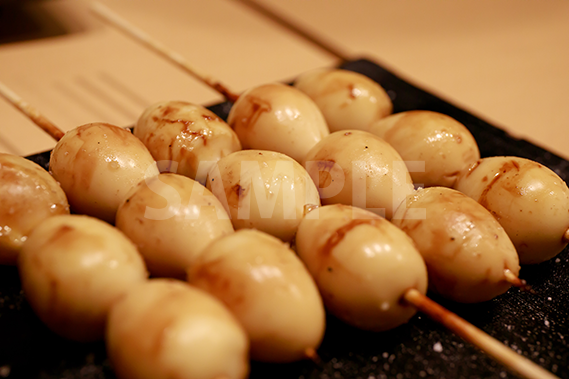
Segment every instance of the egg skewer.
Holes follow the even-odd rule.
[[[240,95],[228,90],[226,86],[191,65],[179,54],[165,46],[103,5],[95,2],[91,5],[91,10],[104,21],[167,59],[223,95],[228,100],[233,102],[228,118],[228,123],[237,134],[244,149],[252,149],[271,150],[283,153],[300,162],[311,148],[323,138],[329,134],[329,130],[322,112],[310,97],[299,90],[290,86],[279,83],[269,83],[251,88]]]
[[[107,315],[118,306],[112,315],[111,324],[113,328],[105,335],[110,356],[120,361],[115,362],[121,371],[116,374],[129,375],[129,356],[124,357],[125,351],[120,345],[121,337],[131,329],[132,317],[123,317],[124,312],[129,312],[129,306],[139,307],[145,302],[134,295],[139,285],[144,288],[144,298],[148,298],[146,288],[162,285],[168,287],[168,282],[153,282],[144,287],[148,276],[145,265],[134,244],[120,231],[104,222],[88,216],[76,215],[59,215],[46,220],[34,228],[21,253],[17,258],[20,279],[27,298],[36,315],[54,332],[69,339],[84,342],[102,339],[107,325]],[[178,372],[225,371],[215,361],[221,355],[229,363],[227,369],[230,373],[217,375],[219,379],[244,378],[248,371],[247,350],[248,340],[237,321],[214,299],[184,285],[172,282],[172,288],[165,288],[162,292],[171,290],[185,293],[185,297],[200,304],[200,310],[192,312],[192,305],[182,304],[182,313],[177,303],[161,293],[169,305],[155,310],[154,316],[172,319],[172,325],[177,321],[177,335],[169,334],[168,345],[162,348],[179,351],[180,347],[191,350],[192,346],[183,343],[176,345],[182,335],[194,334],[213,342],[205,347],[218,351],[210,359],[190,362],[184,357],[185,365],[174,359],[169,362],[161,362],[152,368],[152,373],[174,370]],[[8,93],[8,99],[35,122],[50,125],[53,138],[61,142],[67,135],[11,91],[2,85],[1,92]],[[202,328],[207,324],[223,329],[206,337]],[[31,172],[42,169],[32,162],[20,157],[16,157],[29,164],[22,167]],[[46,176],[61,193],[61,198],[66,198],[53,177],[46,172]],[[160,331],[154,324],[141,340]],[[124,295],[136,298],[125,305]],[[206,313],[213,318],[205,322],[201,319]],[[192,347],[203,352],[204,344]],[[192,317],[197,319],[195,323],[188,322]],[[56,211],[64,207],[57,204]],[[4,157],[0,154],[0,166]],[[13,163],[11,159],[3,163]],[[150,360],[151,365],[157,362]],[[156,352],[152,351],[153,359]]]
[[[371,212],[351,206],[337,204],[324,206],[311,211],[316,214],[304,218],[299,227],[296,242],[297,252],[314,278],[321,292],[326,308],[337,317],[347,323],[365,330],[380,331],[391,329],[406,322],[418,310],[440,323],[512,370],[527,378],[557,378],[553,374],[517,353],[458,316],[440,306],[425,296],[427,281],[426,265],[411,239],[401,230],[383,218]]]
[[[510,285],[527,289],[525,282],[517,277],[519,269],[517,253],[509,239],[489,212],[466,196],[447,188],[441,188],[440,193],[449,196],[433,196],[418,207],[441,213],[433,220],[403,220],[403,214],[407,209],[406,200],[418,198],[430,189],[414,191],[410,176],[398,153],[382,139],[371,133],[357,130],[334,132],[317,144],[308,154],[303,164],[318,187],[323,205],[338,204],[352,205],[369,210],[386,218],[405,230],[416,242],[429,266],[430,279],[437,277],[444,296],[455,301],[466,302],[478,302],[491,299],[507,290]],[[483,285],[488,278],[483,273],[486,268],[493,273],[493,281]],[[509,264],[504,268],[498,258],[504,254]],[[475,225],[484,226],[480,230],[475,228],[468,237],[466,231]],[[482,241],[491,249],[484,249],[478,240]],[[491,244],[498,241],[498,234],[502,237],[498,245]],[[476,264],[477,271],[470,268],[472,263]],[[473,262],[467,257],[475,257]]]
[[[148,297],[148,290],[153,288],[156,296],[151,300],[167,306],[153,309],[135,321],[152,324],[144,333],[135,333],[142,341],[160,333],[159,325],[152,323],[157,318],[167,319],[177,329],[164,338],[163,350],[171,349],[168,362],[156,361],[156,351],[152,350],[146,363],[151,365],[153,375],[165,372],[202,373],[204,378],[212,378],[203,372],[220,372],[217,379],[246,378],[249,369],[248,354],[248,340],[240,325],[216,299],[180,283],[161,281],[147,282],[148,274],[143,260],[133,242],[116,228],[92,217],[80,215],[58,215],[42,222],[34,228],[17,258],[20,280],[27,299],[38,318],[51,330],[68,339],[83,342],[99,340],[106,336],[110,357],[116,360],[116,374],[122,377],[129,376],[132,369],[128,346],[125,350],[121,345],[123,338],[132,328],[133,317],[123,317],[133,306],[136,312]],[[34,163],[22,157],[14,157],[28,164],[22,166],[20,176],[41,170],[51,182],[45,184],[38,182],[47,178],[41,177],[35,182],[44,187],[57,187],[66,205],[54,204],[54,213],[62,208],[70,213],[63,191],[52,176]],[[9,90],[9,98],[18,104],[18,109],[43,124],[49,123],[40,113]],[[193,349],[205,354],[215,351],[204,359],[189,361],[178,352],[182,349],[186,352]],[[88,124],[65,134],[50,122],[55,140],[59,139],[58,145],[77,130],[94,124]],[[188,344],[183,341],[190,334],[208,342],[200,344]],[[15,159],[0,154],[0,165],[16,163]],[[137,286],[144,288],[144,299],[136,298]],[[111,132],[116,133],[131,133],[113,126]],[[184,299],[167,297],[173,292],[183,295]],[[218,331],[208,334],[203,332],[205,326]],[[183,299],[201,305],[198,310]],[[34,197],[27,202],[33,206],[38,203]],[[27,224],[36,221],[37,215],[33,215]],[[129,296],[131,301],[125,304],[124,296]],[[114,327],[104,335],[108,325]],[[3,253],[0,248],[0,265]],[[216,358],[224,363],[218,364]],[[142,350],[142,355],[149,352]],[[204,321],[206,315],[211,317]]]

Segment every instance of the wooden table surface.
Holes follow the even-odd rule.
[[[517,136],[525,138],[569,159],[569,2],[562,0],[402,0],[256,0],[354,58],[367,57],[398,73],[408,80],[468,110]],[[146,106],[158,101],[179,99],[207,105],[222,100],[220,95],[95,18],[88,10],[89,2],[74,0],[51,0],[30,3],[20,12],[28,17],[27,23],[40,29],[34,33],[49,37],[19,41],[13,36],[0,35],[0,79],[65,131],[89,122],[102,121],[124,126],[133,124]],[[105,4],[238,92],[265,82],[290,80],[308,69],[338,64],[337,58],[271,21],[237,0],[105,0]],[[51,149],[55,143],[11,106],[0,99],[0,151],[23,155]],[[11,33],[9,22],[21,28],[25,27],[4,9],[0,14],[0,33]]]

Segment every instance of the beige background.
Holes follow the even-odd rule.
[[[524,137],[569,159],[569,1],[560,0],[257,0],[353,57],[368,57],[391,69],[413,82],[471,111],[517,136]],[[31,11],[47,29],[57,23],[69,32],[65,35],[0,45],[0,79],[64,130],[89,122],[103,121],[125,126],[133,124],[144,108],[157,101],[179,99],[208,105],[222,100],[219,95],[92,16],[87,9],[89,2],[74,0],[51,0],[31,4]],[[236,0],[106,0],[105,4],[238,92],[255,85],[271,81],[289,80],[309,69],[337,64],[337,59],[267,19]],[[0,151],[24,155],[51,149],[55,143],[11,106],[0,99]]]

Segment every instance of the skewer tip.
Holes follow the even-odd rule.
[[[184,57],[149,35],[143,30],[132,24],[122,17],[106,6],[95,1],[93,1],[90,6],[90,10],[103,21],[115,28],[139,43],[140,43],[177,66],[184,71],[202,82],[222,95],[230,102],[234,102],[238,99],[239,95],[232,92],[218,80],[189,64]]]
[[[305,357],[310,360],[314,362],[315,364],[319,365],[321,364],[321,360],[320,357],[314,348],[307,348],[304,352]]]
[[[562,242],[565,244],[569,243],[569,227],[565,232],[562,237]]]
[[[529,285],[527,283],[525,280],[521,279],[510,271],[511,270],[507,269],[505,271],[504,269],[504,274],[505,280],[513,286],[519,288],[520,288],[520,290],[534,294],[536,294],[535,290]]]

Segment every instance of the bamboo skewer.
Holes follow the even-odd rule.
[[[9,102],[23,113],[31,120],[54,139],[55,141],[59,141],[63,137],[65,133],[38,111],[22,99],[14,92],[0,81],[0,94]]]
[[[513,274],[513,272],[509,270],[504,270],[505,280],[515,287],[520,288],[520,290],[529,292],[535,294],[535,292],[530,285],[528,285],[526,281]]]
[[[475,346],[511,370],[527,378],[535,378],[552,379],[558,377],[526,358],[520,355],[502,343],[455,314],[447,310],[413,288],[404,294],[404,300],[416,307],[416,308]],[[124,33],[177,65],[224,96],[230,101],[235,101],[238,97],[217,80],[190,65],[181,55],[169,49],[104,6],[95,2],[91,8],[96,15],[112,26],[116,27]],[[321,41],[253,1],[247,0],[238,0],[248,5],[286,28],[290,29],[341,60],[346,61],[346,55],[334,47]],[[506,275],[506,279],[511,283],[523,287],[523,282],[519,280],[515,281],[511,276]]]
[[[186,61],[184,57],[172,50],[143,31],[130,23],[105,6],[96,2],[92,2],[91,9],[99,18],[118,29],[128,36],[139,42],[176,65],[186,72],[218,92],[228,100],[234,102],[238,99],[239,95],[231,91],[219,81]]]
[[[318,37],[302,28],[297,24],[284,18],[270,9],[254,0],[235,0],[247,6],[267,18],[288,30],[293,32],[302,38],[310,42],[322,50],[344,62],[350,61],[349,55],[333,44]]]
[[[447,310],[418,291],[414,289],[410,289],[404,295],[405,300],[416,308],[464,339],[477,347],[512,371],[526,378],[537,379],[552,379],[559,378],[535,363],[517,353],[502,343],[468,322],[457,315]]]

